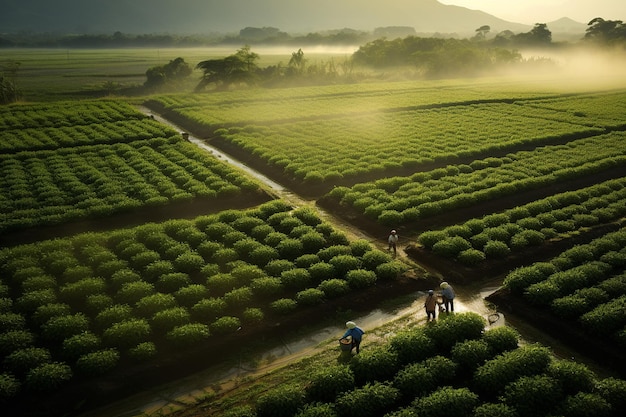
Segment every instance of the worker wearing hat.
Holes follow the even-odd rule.
[[[396,254],[397,250],[396,245],[397,247],[398,237],[396,230],[391,230],[391,231],[388,237],[388,242],[389,246],[388,247],[388,251],[392,249],[393,249],[394,255]]]

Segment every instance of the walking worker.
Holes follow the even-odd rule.
[[[427,321],[436,320],[437,298],[435,295],[433,290],[429,290],[424,305],[427,316]]]
[[[357,355],[360,351],[360,345],[365,331],[358,327],[355,322],[351,321],[347,321],[345,325],[346,325],[347,329],[343,336],[341,337],[340,341],[349,337],[350,337],[352,342],[350,352],[356,348]]]
[[[396,256],[397,248],[398,236],[396,230],[391,230],[391,231],[388,237],[388,251],[392,249],[393,249],[394,256],[395,254]]]
[[[454,303],[455,293],[453,287],[445,281],[440,284],[442,291],[442,297],[443,303],[446,312],[454,312]]]

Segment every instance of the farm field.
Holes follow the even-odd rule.
[[[603,328],[603,346],[591,344],[595,354],[615,361],[625,344],[623,257],[626,89],[570,90],[545,82],[518,82],[502,79],[395,82],[197,94],[167,94],[148,97],[18,104],[0,108],[0,199],[1,349],[3,369],[0,386],[3,401],[18,409],[29,399],[37,398],[70,408],[92,400],[99,381],[133,380],[166,356],[174,356],[186,368],[208,351],[224,352],[232,341],[255,336],[278,321],[316,319],[343,308],[351,293],[382,295],[398,281],[395,291],[431,288],[439,279],[423,271],[409,283],[402,273],[423,263],[457,285],[503,276],[503,290],[492,298],[498,304],[513,300],[532,325],[541,326],[542,316],[587,341]],[[457,399],[460,407],[511,413],[524,407],[520,396],[529,385],[540,384],[552,393],[554,412],[576,411],[591,403],[608,413],[620,406],[626,387],[622,380],[598,378],[576,363],[554,361],[545,347],[518,347],[518,336],[506,330],[483,334],[483,318],[459,314],[443,318],[434,325],[386,332],[379,347],[333,369],[353,376],[331,399],[322,391],[331,387],[330,373],[310,374],[315,393],[302,385],[267,392],[257,403],[250,396],[236,415],[249,415],[253,406],[263,416],[288,397],[298,407],[290,414],[323,412],[322,401],[337,415],[349,415],[353,398],[379,398],[378,413],[426,412]],[[373,238],[356,241],[320,217],[316,206],[294,207],[265,191],[264,185],[184,140],[179,132],[134,109],[140,103],[314,202]],[[456,373],[458,381],[438,380],[413,392],[410,380],[436,368]],[[393,227],[404,238],[398,259],[385,252],[384,235]],[[509,365],[517,370],[495,388],[487,379],[499,378]],[[417,340],[433,346],[428,352],[407,352]],[[524,374],[514,362],[530,360],[536,367]],[[455,339],[444,337],[446,326],[454,327]],[[566,377],[580,376],[577,385]]]

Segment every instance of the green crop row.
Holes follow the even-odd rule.
[[[137,119],[112,122],[101,122],[85,125],[75,125],[64,127],[40,127],[0,131],[0,152],[6,153],[19,151],[52,150],[63,147],[70,147],[88,145],[123,142],[129,142],[154,138],[176,136],[177,132],[172,129],[149,118],[141,120]]]
[[[349,242],[345,235],[320,219],[314,210],[307,208],[292,209],[283,202],[277,200],[249,210],[231,210],[190,220],[173,220],[99,234],[91,233],[0,250],[0,362],[6,370],[1,378],[14,378],[27,390],[45,390],[60,386],[76,375],[100,375],[128,361],[154,358],[158,354],[177,350],[257,324],[359,289],[370,287],[380,280],[394,279],[407,267],[363,240]]]
[[[462,224],[445,227],[441,230],[424,232],[418,238],[418,242],[425,248],[438,255],[472,266],[479,264],[486,259],[503,258],[512,253],[522,252],[529,247],[542,245],[548,240],[559,236],[564,237],[568,234],[593,226],[619,220],[626,216],[626,178],[620,178],[574,191],[557,194],[540,200],[499,213],[488,214],[479,219],[472,219]]]
[[[626,344],[626,228],[598,238],[587,244],[575,246],[549,261],[537,263],[514,270],[508,274],[504,281],[504,286],[517,296],[522,297],[530,304],[541,307],[548,307],[556,314],[567,320],[572,320],[593,337],[599,337],[607,343],[617,345],[623,349]]]
[[[52,128],[70,127],[80,125],[87,125],[103,123],[109,123],[146,118],[143,114],[139,112],[129,103],[117,100],[101,100],[99,101],[82,101],[58,102],[46,104],[16,104],[0,108],[0,132],[10,130]]]
[[[482,202],[576,178],[582,178],[588,175],[623,165],[626,157],[626,133],[614,132],[609,134],[571,141],[566,145],[541,147],[531,151],[522,151],[499,158],[492,157],[461,165],[452,165],[426,172],[417,173],[409,177],[392,177],[348,187],[337,187],[326,196],[377,220],[383,224],[395,224],[412,221],[455,209],[466,207]]]
[[[188,200],[197,197],[216,199],[235,195],[252,190],[258,190],[258,185],[245,177],[240,172],[179,138],[171,137],[167,139],[160,138],[123,144],[99,145],[59,149],[51,151],[21,152],[9,155],[0,155],[0,174],[3,180],[0,186],[0,210],[3,214],[0,223],[0,230],[14,230],[38,225],[55,224],[92,216],[100,216],[145,206],[161,205],[170,202]]]
[[[473,312],[445,317],[424,327],[403,330],[391,337],[388,342],[370,349],[364,349],[347,363],[321,367],[304,379],[277,387],[258,395],[247,404],[240,404],[228,413],[233,416],[284,417],[290,416],[303,417],[319,416],[332,417],[467,416],[480,417],[497,416],[502,417],[548,415],[587,415],[590,409],[594,409],[594,415],[605,416],[613,415],[625,406],[626,381],[615,378],[599,378],[586,366],[572,361],[555,359],[547,348],[534,344],[518,347],[518,334],[509,327],[498,327],[483,332],[484,320]]]

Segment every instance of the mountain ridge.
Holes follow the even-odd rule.
[[[358,30],[369,31],[379,27],[400,26],[413,27],[417,33],[433,33],[467,35],[473,34],[478,27],[489,25],[493,34],[505,30],[524,32],[530,30],[533,26],[503,20],[484,12],[463,7],[443,4],[435,0],[388,0],[384,2],[364,3],[359,0],[317,0],[313,2],[302,2],[291,0],[180,0],[175,2],[168,0],[109,0],[105,2],[97,0],[4,0],[3,12],[0,16],[0,33],[33,32],[37,33],[106,34],[117,32],[132,34],[163,33],[193,34],[206,33],[235,33],[246,27],[274,27],[291,34],[299,34],[347,28]]]

